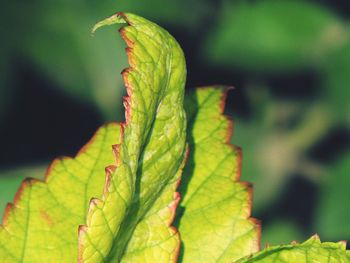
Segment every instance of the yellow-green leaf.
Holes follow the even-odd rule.
[[[293,262],[302,263],[346,263],[350,262],[350,256],[349,251],[346,251],[346,246],[345,242],[331,243],[333,242],[324,242],[322,243],[316,234],[302,244],[293,243],[289,245],[274,246],[267,248],[260,252],[246,258],[237,261],[237,263],[243,263],[264,262],[268,263],[272,262],[287,263]]]
[[[200,88],[186,97],[185,106],[189,122],[188,126],[189,157],[185,168],[180,190],[182,197],[183,214],[178,213],[179,230],[184,247],[181,251],[183,262],[229,262],[257,251],[260,243],[259,237],[260,233],[259,225],[254,219],[250,218],[251,210],[251,187],[247,183],[239,181],[241,169],[241,152],[239,148],[229,144],[232,131],[232,123],[223,113],[225,102],[225,89],[220,87]]]
[[[181,172],[184,159],[186,134],[186,120],[183,105],[183,101],[186,72],[184,56],[180,47],[173,37],[166,31],[155,24],[143,18],[130,14],[118,13],[97,24],[94,28],[117,23],[129,24],[121,29],[121,33],[128,46],[127,50],[130,67],[123,72],[123,77],[127,87],[128,95],[124,100],[126,111],[126,122],[122,125],[121,142],[115,149],[116,162],[107,175],[106,183],[102,199],[93,199],[90,205],[86,225],[80,227],[79,236],[79,262],[172,262],[176,260],[179,247],[179,239],[177,231],[170,226],[175,212],[178,196],[175,192]]]
[[[183,100],[186,69],[182,50],[169,33],[153,23],[134,15],[119,13],[100,23],[95,27],[110,23],[128,23],[120,31],[128,46],[127,51],[130,67],[122,72],[129,96],[124,98],[126,113],[126,123],[108,125],[100,129],[92,141],[74,159],[66,158],[55,161],[50,167],[45,182],[32,179],[25,180],[15,198],[14,204],[8,205],[0,231],[0,258],[2,262],[77,262],[121,261],[152,262],[172,262],[177,259],[179,244],[178,233],[171,225],[179,198],[176,190],[184,162],[186,121],[183,105]]]
[[[107,164],[113,162],[113,155],[110,146],[119,142],[119,124],[109,124],[99,129],[92,139],[79,153],[74,159],[65,157],[54,161],[48,169],[45,182],[34,179],[26,179],[22,184],[12,204],[8,204],[3,219],[3,224],[0,228],[0,262],[76,262],[78,241],[77,236],[78,225],[85,222],[87,207],[92,196],[100,195],[102,191],[104,182],[104,170]]]

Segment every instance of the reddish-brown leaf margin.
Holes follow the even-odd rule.
[[[224,115],[227,98],[229,91],[236,89],[232,86],[227,86],[222,93],[220,108],[221,109],[221,113],[226,119],[228,126],[226,137],[226,143],[232,150],[232,151],[237,153],[238,158],[237,163],[238,161],[238,167],[237,174],[231,179],[236,183],[243,185],[246,189],[248,193],[249,199],[248,198],[249,206],[249,211],[247,219],[255,225],[258,238],[257,239],[258,244],[256,244],[259,252],[261,249],[261,222],[259,219],[252,217],[253,192],[253,187],[252,183],[245,181],[240,181],[242,173],[242,165],[243,153],[242,148],[231,143],[231,139],[233,138],[234,124],[233,118],[229,116],[225,114]]]
[[[42,183],[47,184],[48,179],[51,175],[51,171],[54,170],[55,166],[59,164],[62,160],[67,159],[74,159],[85,153],[89,146],[90,145],[95,141],[96,137],[100,130],[107,126],[112,124],[119,125],[119,123],[115,122],[114,122],[107,124],[103,125],[94,133],[92,137],[77,153],[74,157],[69,157],[65,156],[59,157],[53,160],[51,164],[48,167],[45,174],[44,179],[31,178],[29,177],[24,179],[20,185],[16,193],[12,203],[8,203],[5,208],[2,220],[2,224],[0,224],[0,227],[5,228],[7,224],[8,219],[11,214],[16,207],[17,203],[21,200],[22,192],[28,187],[33,187],[31,186],[38,183]]]
[[[128,78],[129,73],[133,71],[135,67],[135,63],[133,57],[133,48],[134,42],[127,37],[125,31],[125,25],[118,30],[121,36],[125,42],[127,46],[125,49],[127,56],[129,67],[123,69],[121,73],[127,92],[127,96],[123,96],[123,103],[125,110],[125,122],[119,124],[120,126],[120,144],[114,145],[113,146],[113,153],[115,157],[116,165],[110,165],[106,169],[106,179],[104,188],[102,196],[108,194],[107,188],[108,189],[110,183],[111,171],[116,170],[119,162],[120,162],[119,155],[119,149],[120,145],[124,142],[124,128],[128,125],[132,112],[132,108],[131,106],[133,101],[132,90],[133,86],[129,83]],[[180,202],[180,193],[177,191],[174,193],[174,197],[173,201],[169,207],[172,213],[172,217],[170,221],[169,219],[168,226],[174,231],[174,235],[178,235],[180,240],[180,234],[177,228],[173,225],[175,218],[176,214],[176,210]],[[87,230],[87,225],[80,225],[78,228],[78,262],[83,263],[83,248],[81,244],[81,237]],[[122,17],[126,22],[127,26],[133,26],[132,22],[128,19],[127,14],[121,12],[117,12],[116,15]],[[89,211],[100,202],[102,202],[102,200],[98,198],[92,198],[90,202]],[[180,242],[179,242],[175,252],[174,263],[178,260],[181,244]],[[183,170],[185,164],[188,156],[188,147],[185,153],[184,161],[182,165],[181,170]],[[176,189],[178,189],[181,180],[181,176],[176,184]]]

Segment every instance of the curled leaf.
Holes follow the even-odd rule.
[[[119,31],[127,44],[127,51],[130,67],[122,73],[127,88],[128,96],[123,99],[126,111],[126,121],[121,126],[121,133],[120,144],[114,147],[116,161],[108,173],[102,199],[93,199],[90,204],[86,225],[80,227],[79,236],[79,262],[130,262],[171,262],[176,261],[179,247],[179,238],[177,232],[171,225],[179,195],[175,191],[180,177],[185,155],[186,123],[185,113],[183,107],[183,97],[186,72],[184,56],[181,49],[173,37],[166,31],[150,21],[131,14],[118,13],[97,24],[94,30],[102,26],[117,23],[128,23]]]

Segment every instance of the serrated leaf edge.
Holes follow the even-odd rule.
[[[119,123],[120,127],[120,143],[112,146],[116,164],[107,166],[106,171],[106,179],[102,196],[106,195],[111,182],[110,178],[112,173],[117,167],[120,162],[119,151],[120,146],[124,141],[124,131],[129,122],[132,112],[131,113],[132,93],[132,86],[128,81],[128,74],[132,72],[135,67],[135,63],[133,59],[133,48],[134,42],[127,37],[125,33],[125,28],[123,25],[119,30],[120,34],[127,46],[125,49],[127,56],[129,67],[122,70],[121,74],[126,87],[127,95],[123,97],[123,103],[125,111],[125,122]],[[110,25],[122,21],[124,21],[129,26],[133,26],[132,22],[128,19],[127,14],[123,12],[117,12],[112,16],[96,24],[91,31],[93,35],[96,31],[96,30],[105,25]],[[180,241],[180,234],[177,228],[172,225],[175,219],[176,214],[176,210],[180,202],[180,194],[177,190],[174,194],[173,202],[169,205],[172,215],[168,223],[168,227],[174,232],[174,235],[178,235]],[[78,228],[78,263],[84,263],[83,256],[82,237],[87,231],[88,225],[80,225]],[[104,202],[99,198],[94,198],[91,199],[89,207],[89,212],[97,203]],[[174,263],[178,261],[181,244],[179,241],[174,256]],[[188,156],[188,146],[185,152],[185,156],[181,169],[182,172]],[[181,177],[176,183],[176,189],[178,189],[181,179]]]
[[[222,90],[221,94],[220,103],[220,113],[226,120],[228,127],[226,130],[226,135],[225,144],[231,148],[231,150],[237,154],[237,173],[232,176],[232,183],[242,184],[248,193],[248,214],[246,219],[251,222],[252,222],[255,227],[255,230],[257,234],[256,245],[257,251],[261,251],[261,222],[259,219],[252,217],[253,189],[253,184],[247,181],[240,181],[242,170],[242,161],[243,155],[241,147],[231,143],[231,140],[233,136],[234,127],[234,123],[233,118],[225,114],[224,115],[228,93],[228,92],[236,88],[232,86],[218,85],[214,85],[212,86],[205,86],[197,87],[197,89],[203,89],[201,90],[210,89],[214,87]]]
[[[245,181],[241,181],[243,153],[241,147],[238,146],[231,143],[231,140],[233,137],[234,122],[232,117],[224,114],[228,93],[231,89],[232,90],[236,89],[232,86],[222,86],[223,88],[220,107],[222,116],[225,117],[228,124],[227,134],[226,135],[226,144],[231,148],[233,152],[236,152],[238,157],[237,159],[238,165],[237,174],[232,178],[233,182],[238,183],[244,186],[248,193],[248,198],[249,210],[247,220],[251,222],[255,225],[255,230],[257,233],[257,238],[256,242],[257,242],[256,246],[259,252],[261,249],[261,222],[259,219],[252,217],[253,191],[253,186],[251,182]]]
[[[292,241],[288,244],[283,245],[267,246],[265,249],[270,252],[278,251],[282,249],[287,249],[296,248],[300,246],[314,245],[314,241],[315,242],[324,248],[327,248],[327,246],[336,245],[340,246],[337,248],[346,253],[349,251],[346,248],[347,242],[343,240],[342,241],[334,242],[322,242],[318,234],[314,234],[304,242],[300,243],[296,241]],[[264,251],[265,250],[261,250],[257,252],[242,258],[237,261],[237,262],[241,263],[248,262],[258,256],[263,255]]]
[[[48,181],[52,173],[51,173],[54,169],[62,160],[69,159],[75,159],[84,154],[91,144],[93,144],[97,136],[101,130],[110,125],[121,125],[117,122],[113,122],[101,126],[97,130],[93,135],[91,139],[80,149],[74,157],[63,156],[58,158],[54,159],[48,167],[45,173],[44,179],[31,178],[29,177],[24,179],[20,185],[18,189],[12,202],[6,205],[2,219],[2,223],[0,225],[1,228],[6,228],[8,221],[9,217],[11,216],[11,212],[15,211],[17,203],[21,201],[23,191],[27,188],[31,188],[35,184],[49,184]]]

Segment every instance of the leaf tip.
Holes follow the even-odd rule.
[[[87,226],[85,225],[79,225],[78,230],[78,258],[77,262],[80,263],[84,262],[83,261],[83,241],[82,243],[83,238],[87,231]]]
[[[103,201],[97,198],[91,198],[89,204],[88,213],[89,215],[94,208],[95,207],[97,207],[103,203]],[[88,219],[90,219],[89,216]]]
[[[321,242],[319,235],[317,233],[313,235],[310,239],[318,242]]]
[[[79,225],[78,229],[78,233],[79,237],[87,231],[87,226],[85,225]]]
[[[34,178],[25,178],[22,182],[18,190],[15,195],[14,200],[14,204],[16,204],[20,199],[22,195],[24,190],[28,187],[31,187],[34,183],[39,182],[39,180]]]
[[[111,179],[111,175],[115,172],[116,168],[116,166],[114,165],[110,165],[105,168],[106,176],[105,176],[104,193],[106,193],[107,192],[110,185]]]
[[[123,12],[118,12],[113,15],[107,18],[100,21],[94,25],[91,31],[91,34],[94,35],[97,30],[102,27],[108,25],[119,24],[124,23],[128,23],[126,16]]]
[[[175,193],[174,191],[174,197],[172,202],[168,206],[170,210],[172,215],[169,220],[169,224],[170,226],[173,222],[175,218],[176,214],[176,210],[180,202],[181,198],[181,197],[180,193],[176,191]],[[176,188],[179,184],[180,180],[179,179],[176,183]],[[175,227],[174,229],[177,231],[177,230]]]
[[[7,203],[3,216],[2,223],[3,226],[7,225],[8,219],[11,211],[14,207],[14,204],[12,203]]]
[[[261,224],[261,220],[258,219],[250,216],[248,220],[253,223],[255,232],[257,236],[255,241],[254,242],[256,245],[257,251],[260,251],[261,249],[261,239],[262,241],[261,234]]]
[[[121,161],[120,160],[119,158],[120,154],[120,146],[121,148],[120,144],[114,144],[113,146],[112,144],[112,149],[114,156],[116,165],[119,166]],[[122,132],[123,128],[121,130]],[[122,127],[123,127],[124,126],[120,126]]]
[[[346,250],[347,245],[347,241],[346,240],[342,240],[338,242],[338,243],[342,249]]]
[[[220,104],[221,113],[225,113],[224,112],[226,104],[227,96],[229,91],[235,89],[233,86],[217,86],[217,88],[219,88],[223,90],[221,97]]]

